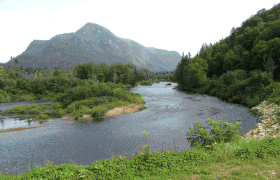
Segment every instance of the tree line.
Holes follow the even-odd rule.
[[[258,13],[243,22],[241,27],[236,28],[232,28],[229,36],[212,45],[203,44],[199,52],[192,59],[190,52],[186,56],[182,52],[182,59],[178,64],[174,73],[170,78],[173,81],[178,83],[178,89],[185,91],[212,95],[231,102],[243,104],[251,107],[269,96],[273,92],[275,94],[279,86],[278,83],[280,79],[280,61],[279,57],[280,53],[280,4],[267,11],[263,9],[257,12]]]
[[[51,70],[46,67],[42,68],[41,67],[37,68],[25,67],[17,65],[18,61],[16,58],[14,64],[10,64],[13,65],[1,70],[1,79],[4,80],[11,79],[15,80],[21,78],[29,78],[36,79],[34,78],[53,77],[62,76],[67,74],[68,78],[72,77],[76,77],[80,79],[91,79],[100,82],[110,82],[128,84],[133,84],[134,81],[138,82],[141,81],[152,79],[154,80],[157,79],[156,74],[146,69],[136,70],[135,66],[131,64],[124,65],[121,63],[111,64],[110,66],[105,63],[97,64],[90,62],[86,64],[80,64],[72,70],[63,70],[60,68],[54,67],[54,70]]]

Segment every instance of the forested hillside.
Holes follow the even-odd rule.
[[[174,73],[170,78],[173,82],[178,82],[178,89],[189,92],[207,94],[234,103],[242,104],[249,107],[253,107],[265,99],[273,99],[279,105],[279,96],[280,64],[280,3],[269,10],[262,9],[241,24],[241,27],[235,28],[233,26],[229,36],[212,45],[203,44],[199,52],[196,56],[192,58],[189,52],[187,56],[183,56]]]

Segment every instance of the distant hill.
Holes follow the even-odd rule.
[[[64,69],[74,69],[74,67],[80,63],[86,63],[91,62],[100,63],[104,62],[109,65],[116,63],[122,63],[125,65],[130,63],[136,66],[137,69],[141,69],[145,68],[153,72],[166,71],[173,71],[181,60],[181,56],[178,52],[146,47],[132,40],[117,37],[109,30],[99,25],[92,23],[88,23],[74,33],[59,34],[48,40],[33,40],[24,52],[6,63],[0,63],[0,66],[5,67],[11,66],[11,60],[13,64],[16,57],[20,65],[25,65],[25,67],[30,67],[35,68],[47,66],[50,69],[54,69],[55,66]]]

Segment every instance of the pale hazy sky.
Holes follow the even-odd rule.
[[[119,37],[133,40],[144,46],[157,48],[172,51],[176,51],[181,55],[183,51],[185,55],[190,51],[192,57],[194,57],[200,49],[203,43],[212,44],[229,35],[232,27],[240,27],[241,23],[262,8],[271,9],[273,5],[280,3],[275,0],[255,1],[257,0],[237,0],[233,1],[225,0],[159,0],[142,0],[140,1],[130,0],[28,0],[0,0],[0,62],[3,63],[9,61],[11,56],[15,57],[24,52],[30,43],[34,40],[48,40],[56,35],[66,33],[75,32],[89,22],[98,24],[108,29],[114,34]]]

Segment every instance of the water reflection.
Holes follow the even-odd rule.
[[[6,129],[24,127],[31,127],[38,126],[42,125],[44,121],[30,121],[33,119],[32,117],[27,119],[23,118],[16,118],[15,119],[16,115],[9,115],[5,114],[4,116],[2,115],[0,116],[1,124],[0,130],[2,129]],[[10,109],[17,106],[21,106],[32,105],[32,104],[37,105],[42,105],[49,104],[52,102],[37,101],[33,101],[35,102],[24,102],[6,103],[0,103],[0,111],[4,111],[8,109]]]

